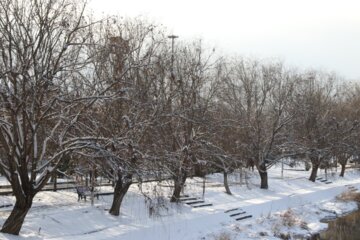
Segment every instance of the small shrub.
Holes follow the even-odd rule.
[[[156,197],[155,199],[151,199],[151,198],[146,199],[146,202],[145,202],[148,208],[148,211],[149,217],[155,217],[153,218],[160,217],[163,215],[166,215],[169,210],[166,199],[163,197]]]
[[[360,194],[359,192],[355,192],[350,190],[346,190],[348,191],[345,191],[336,197],[338,200],[345,201],[355,201],[360,202]]]
[[[292,226],[296,225],[297,221],[296,216],[295,218],[294,212],[290,209],[289,208],[286,212],[280,215],[282,220],[282,224],[285,226],[292,227]]]

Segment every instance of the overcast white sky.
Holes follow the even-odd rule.
[[[90,5],[96,13],[117,14],[127,17],[145,16],[151,20],[166,26],[170,32],[178,35],[183,39],[195,39],[202,38],[208,45],[213,46],[225,53],[256,57],[267,58],[273,57],[282,59],[289,65],[304,68],[312,67],[330,71],[334,71],[351,80],[360,80],[360,0],[206,0],[181,0],[177,1],[161,0],[91,0]]]

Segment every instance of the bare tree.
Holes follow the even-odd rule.
[[[197,160],[197,152],[203,129],[204,120],[212,90],[206,83],[210,81],[209,77],[211,66],[212,53],[207,53],[202,47],[201,43],[183,44],[175,49],[173,54],[170,48],[164,54],[162,65],[167,76],[159,82],[157,98],[160,102],[159,115],[157,122],[157,131],[154,136],[158,136],[156,146],[159,150],[159,158],[163,160],[162,168],[166,171],[166,174],[172,178],[174,182],[174,190],[171,199],[172,202],[178,202],[181,191],[188,176],[193,174],[193,167]]]
[[[141,180],[147,172],[140,162],[145,160],[147,142],[154,140],[148,134],[150,127],[157,115],[158,104],[156,94],[160,74],[158,72],[159,54],[164,42],[163,30],[154,25],[142,20],[120,21],[115,17],[94,31],[98,34],[93,38],[93,44],[89,45],[89,50],[94,57],[92,62],[93,70],[92,78],[104,83],[103,88],[111,87],[106,98],[98,102],[91,113],[93,117],[89,130],[91,134],[99,136],[102,140],[97,142],[102,146],[94,151],[99,151],[96,163],[102,167],[104,174],[115,181],[114,196],[109,213],[115,216],[119,215],[122,201],[135,177]]]
[[[301,153],[305,154],[312,164],[312,169],[309,181],[315,181],[318,169],[321,164],[325,164],[327,160],[330,160],[332,156],[332,151],[330,137],[333,130],[332,125],[332,118],[331,118],[334,105],[333,97],[336,93],[333,84],[336,76],[329,74],[312,71],[307,73],[303,77],[303,81],[297,87],[294,103],[293,110],[297,112],[295,120],[293,123],[293,130],[295,135],[294,140],[296,142],[294,150]]]
[[[232,122],[239,137],[238,142],[238,147],[244,158],[248,161],[253,162],[259,173],[261,180],[260,188],[268,189],[267,169],[282,158],[282,145],[284,142],[284,128],[293,118],[293,114],[290,114],[287,110],[293,91],[295,75],[291,72],[284,69],[283,65],[279,63],[262,64],[257,61],[241,60],[235,62],[227,77],[224,80],[224,89],[222,95],[222,99],[233,113],[234,118]]]
[[[360,116],[359,112],[358,107],[360,103],[359,93],[359,89],[358,85],[354,84],[346,84],[342,83],[338,88],[336,96],[334,96],[334,108],[332,116],[331,115],[332,130],[330,133],[330,139],[334,156],[339,164],[341,165],[341,169],[340,176],[343,177],[345,173],[345,169],[349,159],[350,159],[357,155],[358,150],[357,141],[358,143],[359,122]]]
[[[57,1],[34,1],[0,0],[0,7],[0,137],[0,157],[0,170],[10,183],[16,199],[15,205],[10,215],[2,227],[2,233],[18,234],[36,193],[39,192],[67,154],[73,151],[87,146],[87,138],[75,135],[81,115],[95,99],[91,97],[87,98],[84,93],[76,92],[76,85],[83,77],[80,71],[86,63],[86,56],[83,52],[82,43],[86,40],[88,24],[83,15],[84,5],[71,0]],[[88,91],[91,96],[96,95],[93,91]]]
[[[227,69],[228,64],[225,59],[221,59],[216,65],[214,73],[215,77],[214,81],[215,97],[211,99],[211,104],[206,118],[207,120],[207,127],[203,142],[203,146],[201,150],[202,158],[206,160],[207,171],[213,172],[214,171],[223,173],[223,180],[226,194],[232,195],[229,184],[228,175],[233,172],[244,164],[243,158],[244,154],[239,152],[239,138],[240,130],[239,132],[240,125],[234,124],[237,120],[231,107],[231,106],[218,99],[223,99],[228,95],[221,87],[221,86],[229,73]]]

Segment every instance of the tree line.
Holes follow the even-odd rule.
[[[227,193],[231,194],[227,181],[228,174],[242,167],[256,168],[260,177],[260,188],[268,189],[268,169],[284,159],[312,164],[309,180],[315,181],[318,169],[335,164],[341,164],[341,177],[349,160],[359,158],[360,84],[346,82],[336,74],[314,70],[301,71],[287,67],[280,61],[221,56],[202,45],[201,41],[185,42],[178,39],[172,46],[165,28],[139,19],[125,20],[119,17],[108,17],[97,22],[85,13],[86,3],[72,0],[48,0],[44,1],[16,0],[0,0],[0,172],[10,183],[16,200],[13,210],[0,231],[18,235],[35,196],[58,170],[66,165],[79,166],[86,163],[96,167],[102,175],[114,181],[114,198],[109,213],[119,215],[122,200],[134,179],[142,180],[150,178],[159,179],[169,178],[173,180],[173,194],[170,202],[177,202],[187,177],[203,176],[211,172],[222,172]]]

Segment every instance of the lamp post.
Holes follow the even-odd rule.
[[[169,35],[168,38],[171,39],[171,81],[174,81],[175,79],[174,71],[173,67],[174,63],[174,42],[177,37],[178,39],[178,36],[174,35]]]

